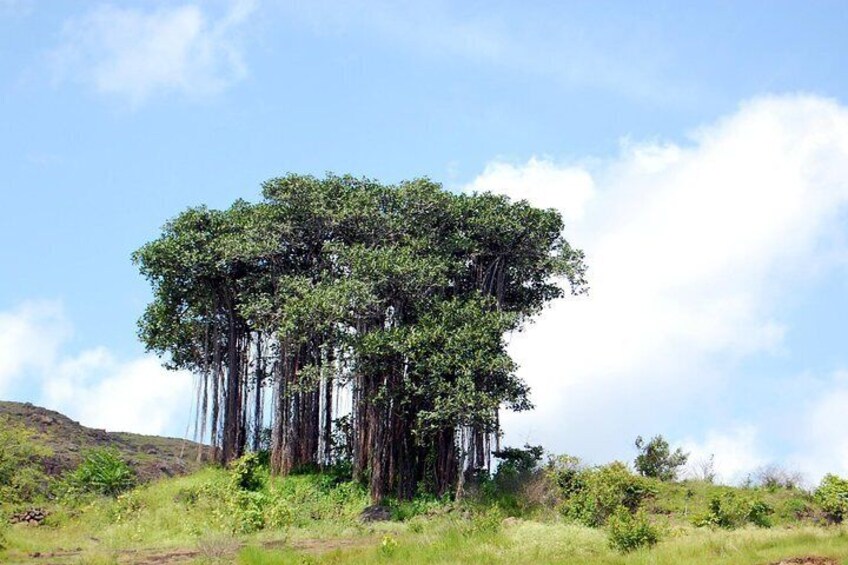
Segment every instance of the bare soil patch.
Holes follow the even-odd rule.
[[[816,556],[802,556],[782,560],[777,562],[774,562],[768,565],[841,565],[840,562],[832,558]]]

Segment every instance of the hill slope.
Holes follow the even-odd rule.
[[[118,433],[85,427],[60,413],[26,403],[0,401],[0,423],[16,428],[25,428],[31,432],[31,441],[41,447],[48,453],[38,461],[47,475],[57,476],[77,466],[86,450],[101,447],[115,447],[137,473],[140,480],[146,481],[166,476],[186,474],[199,468],[201,464],[197,460],[199,444],[187,440],[127,433]]]

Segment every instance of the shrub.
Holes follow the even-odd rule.
[[[733,492],[730,491],[715,495],[710,499],[707,513],[694,517],[693,523],[700,527],[715,527],[727,529],[734,529],[749,523],[762,527],[768,527],[772,526],[770,517],[774,510],[766,503],[760,500],[752,500],[738,495]]]
[[[650,523],[643,511],[633,514],[623,507],[619,507],[609,519],[608,526],[609,543],[612,548],[625,553],[644,547],[651,547],[659,541],[660,537],[659,529]]]
[[[550,459],[546,470],[547,474],[560,489],[564,497],[568,498],[580,491],[584,488],[583,476],[580,472],[584,470],[581,465],[580,461],[577,457],[566,455],[561,455]]]
[[[67,483],[72,491],[79,492],[95,493],[110,496],[116,496],[132,487],[135,483],[135,473],[120,456],[119,452],[113,448],[101,448],[92,450],[85,454],[82,462],[67,478]]]
[[[545,450],[540,446],[525,445],[525,448],[518,448],[508,447],[492,453],[494,457],[501,460],[493,478],[496,487],[503,492],[514,493],[518,491],[526,480],[533,474],[542,458]]]
[[[661,435],[657,435],[646,443],[642,437],[638,436],[635,443],[639,453],[635,460],[635,468],[640,475],[659,479],[663,481],[670,481],[676,479],[679,469],[686,464],[689,456],[679,448],[672,452],[667,441]]]
[[[819,487],[815,493],[815,498],[820,505],[828,520],[837,523],[841,523],[848,515],[848,480],[844,479],[832,474],[827,474],[823,479]]]
[[[499,466],[499,470],[503,468],[510,468],[519,473],[526,473],[536,469],[544,454],[544,449],[540,446],[532,446],[527,444],[522,448],[507,447],[502,450],[493,452],[492,455],[498,459],[503,460]]]
[[[260,455],[254,452],[249,452],[231,463],[231,479],[234,487],[238,489],[249,491],[258,491],[265,485],[266,475],[266,470],[262,464]]]
[[[353,520],[368,503],[368,494],[359,483],[345,482],[334,485],[325,477],[318,475],[289,476],[284,479],[268,481],[258,490],[247,490],[239,487],[238,474],[232,472],[228,475],[206,481],[196,492],[190,491],[177,493],[186,503],[196,505],[198,512],[205,512],[216,526],[234,533],[249,533],[270,527],[285,528],[293,525],[304,526],[315,520]]]
[[[622,507],[631,512],[635,512],[645,499],[656,494],[656,490],[646,479],[636,476],[622,462],[614,462],[610,464],[594,468],[579,470],[573,475],[566,473],[559,476],[565,480],[565,499],[562,507],[564,515],[591,527],[597,527],[606,524],[608,518]]]
[[[758,500],[750,502],[750,504],[747,517],[749,522],[760,527],[767,528],[772,526],[771,516],[774,512],[774,509],[764,501]]]

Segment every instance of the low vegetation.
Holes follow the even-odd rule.
[[[47,517],[39,526],[0,525],[0,561],[20,562],[37,555],[50,556],[50,563],[179,562],[216,563],[355,563],[386,562],[425,563],[776,563],[787,557],[817,555],[838,560],[848,558],[848,530],[842,523],[848,499],[848,482],[831,474],[811,493],[796,486],[752,485],[733,488],[700,480],[673,481],[640,475],[622,461],[592,467],[571,456],[546,456],[538,445],[495,452],[501,463],[492,475],[482,472],[469,479],[463,499],[421,494],[409,500],[387,499],[378,508],[387,520],[372,522],[363,519],[373,508],[367,484],[352,480],[349,467],[340,466],[273,477],[265,453],[248,453],[225,469],[211,466],[189,475],[135,485],[130,468],[114,449],[90,450],[76,469],[49,481],[49,489],[20,491],[3,499],[2,510],[7,517],[33,505],[45,509]],[[14,454],[28,453],[26,435],[20,436]]]

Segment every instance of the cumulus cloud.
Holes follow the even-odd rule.
[[[704,441],[698,442],[688,440],[683,442],[683,450],[689,454],[689,466],[690,472],[697,473],[698,466],[712,460],[713,470],[716,474],[716,480],[725,483],[738,483],[745,479],[749,473],[768,464],[768,460],[761,452],[761,447],[758,442],[758,430],[752,425],[742,425],[725,432],[707,431]]]
[[[8,394],[14,386],[19,385],[18,378],[21,374],[31,370],[43,372],[55,363],[59,347],[70,335],[70,326],[65,320],[59,303],[46,301],[27,302],[8,312],[0,312],[0,395]]]
[[[150,11],[102,6],[65,23],[63,33],[65,41],[53,54],[59,78],[78,80],[92,87],[98,92],[123,98],[136,106],[157,93],[176,92],[191,96],[215,94],[243,78],[247,73],[238,39],[238,31],[254,10],[254,0],[234,0],[226,13],[217,19],[211,19],[198,5],[169,6]]]
[[[5,398],[22,398],[62,412],[86,425],[109,430],[156,434],[181,434],[180,424],[188,420],[193,386],[191,374],[164,370],[156,357],[146,356],[125,360],[118,359],[106,348],[98,347],[70,355],[65,352],[73,330],[60,304],[55,302],[29,302],[7,312],[0,312],[0,394]]]
[[[632,438],[661,431],[680,441],[698,429],[702,441],[729,452],[755,437],[731,431],[732,441],[704,435],[737,401],[728,377],[745,378],[735,373],[737,361],[780,353],[786,346],[787,323],[782,317],[781,300],[829,268],[842,231],[839,216],[848,201],[848,110],[835,102],[811,96],[764,97],[745,103],[732,115],[694,131],[685,143],[624,143],[619,157],[589,166],[556,163],[536,157],[525,164],[493,163],[466,188],[470,190],[493,190],[560,210],[569,222],[566,232],[571,242],[587,251],[591,294],[557,303],[526,331],[513,337],[510,346],[532,388],[537,409],[532,413],[506,416],[508,437],[514,444],[529,440],[598,460],[632,456]],[[723,462],[731,475],[745,466],[736,455]]]
[[[797,431],[802,447],[792,454],[790,464],[808,476],[816,479],[829,472],[848,474],[848,415],[848,373],[838,372],[827,382],[823,388],[808,404],[800,422],[794,425],[801,426]]]

